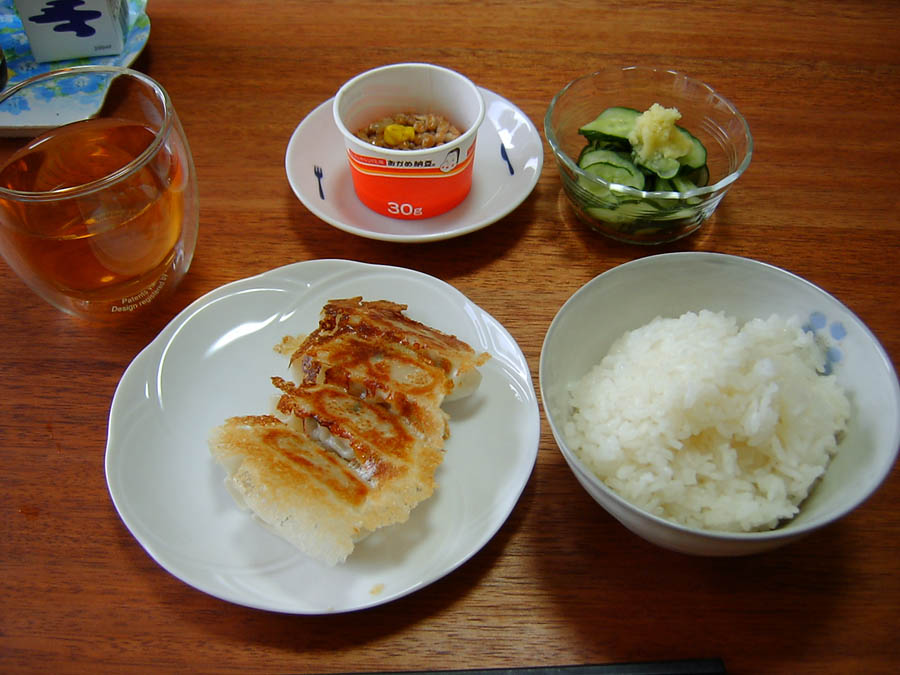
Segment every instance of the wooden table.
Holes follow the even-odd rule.
[[[283,615],[234,606],[193,589],[158,566],[129,534],[111,503],[104,477],[106,426],[111,398],[125,367],[182,307],[224,283],[297,261],[336,258],[403,266],[446,280],[503,323],[521,345],[535,378],[543,336],[558,307],[580,286],[604,270],[643,256],[670,251],[713,251],[746,256],[789,269],[835,294],[873,330],[897,365],[900,358],[899,268],[900,14],[892,1],[591,2],[454,2],[429,6],[415,2],[235,2],[150,0],[150,43],[135,65],[168,88],[192,145],[201,193],[201,234],[191,272],[159,316],[113,333],[62,315],[30,293],[5,265],[0,266],[0,510],[0,672],[319,672],[508,667],[718,657],[735,673],[888,673],[900,670],[900,474],[896,469],[875,496],[844,520],[794,545],[767,554],[741,559],[706,559],[665,552],[630,534],[578,489],[543,420],[538,462],[518,505],[497,535],[469,563],[418,593],[363,612],[326,616]],[[293,195],[284,174],[284,149],[297,123],[351,75],[379,64],[411,60],[446,64],[517,104],[543,132],[543,115],[552,96],[571,78],[604,64],[658,64],[687,72],[723,91],[747,117],[757,146],[750,168],[728,195],[711,225],[681,242],[653,248],[619,244],[586,231],[568,212],[548,145],[539,183],[524,204],[496,224],[466,236],[426,245],[381,242],[349,235],[317,219]]]

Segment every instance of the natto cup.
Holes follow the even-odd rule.
[[[480,91],[469,79],[450,69],[426,63],[401,63],[376,68],[357,75],[344,84],[336,94],[333,105],[334,120],[344,139],[355,192],[363,204],[379,214],[394,218],[411,220],[433,217],[452,209],[465,199],[471,189],[476,136],[485,113],[485,105]],[[378,147],[357,137],[357,131],[380,119],[404,112],[438,114],[448,119],[463,133],[452,141],[428,149],[405,150]]]

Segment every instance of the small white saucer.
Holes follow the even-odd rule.
[[[541,136],[529,118],[515,104],[481,87],[486,109],[484,121],[478,132],[472,189],[463,203],[448,212],[428,219],[414,220],[393,219],[376,213],[361,203],[354,192],[343,139],[333,120],[331,98],[318,106],[295,129],[287,146],[285,166],[290,185],[301,202],[316,216],[339,229],[367,238],[408,243],[443,240],[472,232],[498,221],[519,206],[532,191],[541,173],[543,161],[543,146]],[[316,167],[321,168],[322,180],[316,177]]]

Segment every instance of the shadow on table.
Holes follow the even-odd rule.
[[[761,658],[771,663],[801,662],[812,653],[827,659],[827,645],[822,644],[823,627],[833,622],[834,607],[846,592],[848,573],[846,529],[839,523],[780,549],[754,556],[725,558],[692,556],[669,551],[648,543],[625,528],[582,492],[561,503],[554,513],[547,514],[548,522],[576,522],[579,526],[556,530],[556,554],[536,558],[535,576],[573,643],[572,649],[602,659],[651,659],[723,657],[729,667],[735,653],[751,662]],[[567,575],[559,575],[559,568],[567,569]]]
[[[197,631],[244,644],[298,653],[328,652],[361,647],[371,642],[377,642],[442,612],[462,600],[480,584],[504,553],[510,540],[520,528],[528,513],[533,497],[533,489],[529,482],[508,519],[491,540],[468,561],[444,577],[406,596],[385,604],[353,612],[307,616],[269,612],[231,604],[200,592],[185,588],[184,584],[160,568],[138,547],[124,528],[122,534],[124,555],[134,554],[134,566],[145,569],[141,577],[158,587],[155,593],[160,604],[178,616],[178,621],[193,624]]]
[[[284,198],[290,202],[285,207],[289,217],[290,234],[305,241],[307,248],[316,251],[318,258],[335,258],[402,267],[417,270],[452,283],[452,278],[469,275],[493,260],[499,259],[524,236],[532,220],[535,201],[538,197],[539,185],[526,200],[511,213],[494,223],[471,233],[439,241],[420,243],[408,243],[374,240],[342,231],[320,220],[310,212],[289,192]]]

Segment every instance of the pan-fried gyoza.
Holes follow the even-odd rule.
[[[226,484],[230,493],[275,532],[312,557],[330,565],[345,561],[358,541],[377,528],[406,521],[412,508],[434,494],[434,474],[443,460],[444,444],[450,433],[448,417],[441,402],[473,393],[481,379],[477,368],[489,358],[488,353],[477,353],[465,342],[405,316],[406,306],[383,300],[367,302],[357,297],[330,301],[323,307],[317,329],[304,338],[286,338],[282,345],[297,345],[289,355],[293,382],[280,377],[270,378],[280,394],[274,414],[232,417],[212,432],[210,451],[227,471]]]

